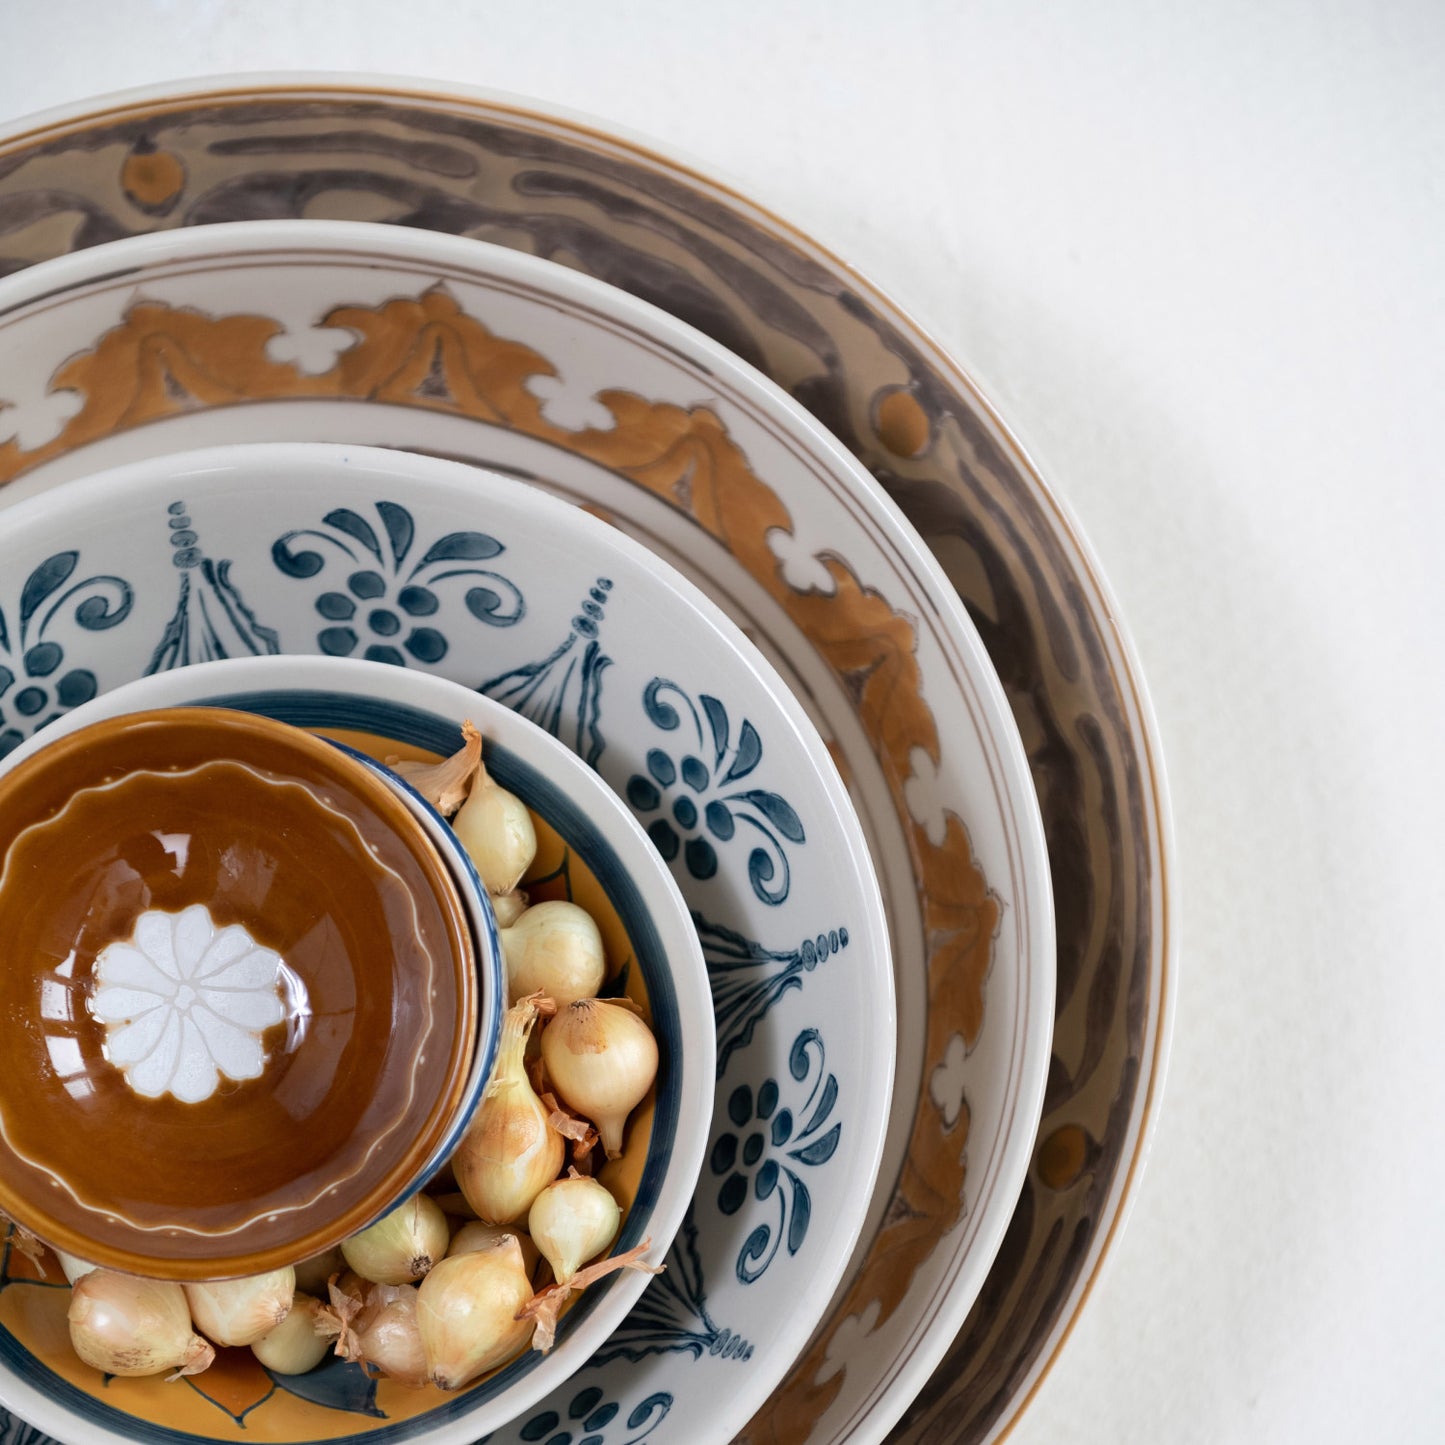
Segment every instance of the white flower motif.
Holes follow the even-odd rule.
[[[561,429],[573,432],[588,430],[609,431],[616,427],[616,419],[607,406],[599,401],[590,389],[577,385],[564,376],[535,373],[526,378],[524,385],[541,403],[541,414],[548,421]]]
[[[926,750],[915,746],[910,753],[911,775],[904,785],[904,799],[915,822],[924,829],[928,839],[935,847],[943,845],[947,832],[947,819],[938,779],[938,768]]]
[[[766,542],[781,567],[784,580],[794,590],[802,594],[815,593],[831,596],[837,591],[837,583],[827,565],[827,555],[816,550],[795,532],[783,527],[773,527],[766,533]]]
[[[95,975],[99,986],[89,1003],[91,1013],[106,1025],[106,1055],[136,1093],[154,1099],[168,1092],[187,1104],[204,1101],[218,1089],[222,1075],[235,1082],[258,1077],[266,1063],[261,1034],[285,1016],[278,988],[282,960],[276,952],[259,945],[240,924],[218,928],[207,909],[197,903],[176,914],[151,909],[138,918],[131,940],[109,943],[96,958]]]
[[[954,1034],[950,1039],[943,1058],[935,1067],[929,1078],[929,1093],[933,1102],[943,1116],[946,1129],[953,1129],[964,1109],[968,1050],[962,1035]]]

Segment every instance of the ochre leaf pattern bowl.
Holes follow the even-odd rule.
[[[124,457],[257,435],[334,436],[465,455],[541,485],[601,514],[705,585],[752,637],[761,637],[842,764],[885,885],[902,1003],[886,1168],[905,1192],[870,1202],[869,1243],[837,1322],[847,1338],[861,1328],[912,1355],[936,1348],[988,1273],[1028,1164],[1030,1137],[1043,1092],[1052,998],[1053,923],[1042,830],[1017,731],[977,635],[927,549],[836,440],[755,372],[694,331],[604,285],[514,252],[414,232],[306,222],[207,228],[116,243],[8,281],[0,344],[44,367],[36,347],[95,402],[60,420],[24,404],[13,417],[26,449],[0,455],[18,471],[4,495],[39,498],[79,471]],[[789,1355],[777,1341],[808,1313],[786,1275],[809,1265],[808,1223],[840,1208],[847,1196],[749,1151],[775,1124],[760,1102],[797,1112],[767,1084],[831,1071],[824,1059],[748,1057],[756,1008],[772,996],[751,971],[778,969],[786,993],[807,999],[853,956],[838,908],[845,890],[785,927],[780,909],[800,906],[789,875],[802,853],[768,754],[732,708],[711,709],[701,688],[646,688],[641,704],[657,744],[619,773],[590,718],[598,657],[612,654],[606,639],[559,627],[549,650],[509,669],[470,662],[483,690],[543,717],[623,793],[689,885],[730,1032],[718,1045],[724,1066],[747,1072],[719,1080],[738,1117],[717,1141],[717,1209],[742,1222],[744,1196],[771,1213],[769,1228],[694,1291],[702,1329],[654,1331],[636,1348],[630,1396],[679,1402],[722,1391],[733,1409],[760,1405]],[[380,567],[342,564],[337,545],[357,548],[352,519],[340,539],[277,542],[276,567],[295,584],[316,582],[310,647],[450,670],[466,662],[422,607],[462,604],[491,650],[513,637],[518,604],[499,565],[483,590],[367,543]],[[721,858],[744,859],[755,917],[729,921],[705,895]],[[804,1412],[837,1403],[826,1340],[803,1373],[827,1376]],[[748,1342],[750,1356],[695,1350],[719,1329]],[[743,1424],[713,1415],[696,1426],[727,1434]],[[605,629],[613,604],[591,597]]]
[[[825,1370],[799,1368],[771,1399],[752,1433],[808,1440],[876,1439],[907,1409],[899,1437],[982,1441],[1008,1428],[1062,1344],[1123,1222],[1156,1113],[1173,1001],[1167,802],[1148,702],[1114,602],[1088,545],[973,381],[893,303],[814,240],[702,172],[608,126],[507,97],[388,79],[285,75],[202,82],[99,100],[13,127],[0,147],[0,270],[14,270],[119,237],[219,221],[298,216],[389,221],[554,257],[643,298],[700,329],[762,370],[823,421],[878,479],[929,545],[971,612],[1021,726],[1048,833],[1058,924],[1058,998],[1048,1096],[1023,1192],[986,1287],[931,1382],[927,1375],[956,1322],[941,1293],[908,1292],[893,1313],[913,1329],[896,1345],[835,1311]],[[583,1390],[559,1404],[557,1429],[581,1429],[599,1406]],[[76,400],[58,392],[50,404],[64,413]],[[911,1352],[920,1331],[938,1342]]]
[[[109,1267],[170,1279],[211,1279],[273,1270],[333,1247],[421,1186],[441,1146],[475,1106],[496,1041],[499,947],[494,929],[476,942],[454,878],[408,808],[386,783],[327,744],[286,725],[204,709],[150,711],[91,726],[8,760],[0,781],[0,928],[6,940],[0,1016],[9,1063],[0,1086],[0,1209],[50,1244]]]
[[[766,635],[845,766],[888,887],[900,980],[912,981],[898,1036],[900,1080],[886,1167],[909,1181],[907,1204],[874,1198],[870,1257],[845,1318],[869,1319],[868,1294],[888,1305],[888,1329],[929,1330],[900,1304],[911,1288],[960,1313],[998,1245],[1027,1160],[1028,1134],[1041,1094],[1051,995],[1052,922],[1037,813],[1016,734],[976,637],[926,552],[837,443],[747,368],[693,332],[607,288],[511,252],[389,230],[280,224],[136,239],[9,282],[12,294],[45,281],[44,344],[63,348],[68,378],[91,357],[121,388],[127,425],[95,438],[88,406],[38,446],[7,494],[36,494],[119,453],[183,446],[196,427],[220,441],[275,425],[321,437],[360,428],[368,440],[477,454],[600,511],[709,584],[753,636]],[[748,1153],[755,1133],[772,1129],[778,1079],[830,1074],[826,1057],[748,1058],[756,1006],[772,996],[749,971],[772,967],[805,1000],[834,969],[819,967],[851,933],[829,902],[785,928],[777,908],[798,909],[787,820],[755,785],[756,743],[734,709],[710,710],[697,687],[643,691],[642,706],[658,743],[617,775],[605,750],[598,763],[700,895],[694,904],[733,1031],[718,1046],[725,1065],[746,1072],[719,1082],[737,1116],[716,1141],[716,1209],[744,1222],[743,1190],[774,1222],[691,1292],[702,1331],[653,1330],[633,1351],[628,1398],[702,1398],[698,1377],[716,1374],[733,1408],[760,1405],[788,1357],[775,1291],[794,1326],[808,1313],[785,1277],[811,1257],[806,1225],[840,1209],[845,1196]],[[328,545],[277,540],[276,568],[298,584],[317,579],[310,647],[425,666],[461,667],[425,614],[410,615],[403,596],[415,584],[442,606],[442,581],[408,561],[355,571]],[[569,642],[564,624],[547,651],[507,669],[469,662],[485,691],[549,717],[585,758],[598,747],[589,699],[607,637]],[[757,917],[731,921],[705,895],[728,826],[729,855],[744,858]],[[483,558],[492,579],[468,608],[493,647],[513,636],[518,600]],[[693,1351],[694,1337],[746,1340],[751,1355]],[[216,404],[172,406],[178,372]],[[9,316],[39,342],[40,315],[21,302]],[[315,352],[305,368],[272,360],[279,344]],[[132,334],[135,325],[185,331],[181,345]],[[719,760],[699,785],[687,777],[689,758]],[[729,1433],[743,1424],[711,1418],[706,1427]],[[91,281],[105,264],[118,284]]]
[[[887,926],[860,825],[821,738],[767,664],[712,605],[621,532],[525,484],[446,460],[361,448],[287,443],[168,455],[49,490],[5,512],[0,570],[24,578],[52,556],[75,554],[75,577],[112,577],[125,596],[97,648],[79,583],[46,633],[69,667],[93,671],[97,695],[89,711],[141,698],[239,706],[351,741],[369,732],[441,755],[453,749],[468,708],[489,738],[490,772],[556,825],[560,843],[525,888],[568,888],[588,862],[626,922],[627,945],[611,951],[621,977],[642,981],[667,1060],[620,1248],[651,1238],[666,1270],[649,1289],[632,1273],[586,1294],[565,1322],[588,1348],[530,1357],[455,1398],[398,1389],[340,1369],[259,1385],[248,1360],[225,1362],[248,1386],[225,1393],[226,1373],[120,1391],[47,1348],[45,1293],[17,1279],[0,1291],[0,1392],[67,1438],[166,1439],[171,1431],[234,1443],[264,1431],[294,1438],[471,1441],[522,1410],[518,1430],[547,1417],[546,1391],[602,1390],[586,1415],[666,1417],[694,1439],[746,1423],[748,1398],[722,1403],[654,1385],[697,1367],[693,1349],[733,1376],[784,1368],[824,1309],[863,1224],[887,1126],[895,1033]],[[671,933],[650,945],[643,862],[672,890]],[[168,641],[179,632],[239,655],[209,664],[190,661]],[[622,831],[613,851],[634,866],[597,861],[603,825]],[[546,732],[475,687],[500,699],[530,698]],[[36,1375],[65,1403],[66,1415],[24,1390]],[[800,937],[790,950],[750,945],[771,932]],[[520,767],[544,743],[552,772]],[[52,735],[83,709],[57,716],[32,736]]]

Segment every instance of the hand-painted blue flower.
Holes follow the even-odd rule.
[[[130,585],[115,577],[97,575],[65,587],[75,570],[80,553],[71,550],[47,557],[27,576],[18,604],[17,658],[4,611],[0,609],[0,656],[10,660],[0,663],[0,758],[8,754],[28,736],[66,711],[92,699],[99,689],[96,674],[87,668],[73,667],[64,670],[65,652],[61,643],[45,635],[67,603],[76,602],[71,620],[83,632],[103,631],[123,621],[131,611],[133,599]]]
[[[768,1078],[754,1091],[748,1084],[740,1084],[728,1098],[727,1113],[733,1128],[719,1135],[709,1155],[711,1173],[723,1180],[717,1195],[719,1211],[731,1217],[747,1205],[750,1193],[759,1204],[775,1199],[779,1213],[776,1229],[769,1223],[760,1224],[747,1238],[737,1260],[737,1277],[745,1285],[758,1279],[775,1257],[779,1244],[785,1237],[790,1256],[801,1249],[811,1220],[811,1195],[800,1174],[785,1161],[814,1168],[833,1158],[841,1136],[841,1121],[822,1132],[839,1094],[836,1077],[824,1069],[824,1045],[817,1030],[805,1029],[796,1037],[789,1056],[789,1071],[800,1085],[817,1069],[813,1085],[797,1112],[781,1103],[782,1093],[776,1078]],[[808,1121],[799,1129],[796,1122],[805,1115]]]
[[[605,1399],[603,1389],[593,1386],[580,1390],[567,1405],[565,1419],[557,1409],[546,1409],[529,1419],[519,1430],[520,1439],[527,1442],[542,1442],[546,1445],[636,1445],[658,1425],[671,1409],[674,1396],[663,1392],[650,1395],[629,1413],[625,1421],[618,1421],[621,1405]],[[615,1422],[618,1427],[609,1434],[609,1429]]]
[[[335,508],[322,519],[327,531],[303,529],[287,533],[272,546],[273,561],[284,574],[301,580],[319,575],[332,558],[343,559],[347,574],[315,600],[316,611],[327,624],[317,632],[317,644],[324,654],[349,657],[360,648],[365,659],[405,666],[408,657],[428,666],[442,660],[450,646],[442,630],[421,620],[435,617],[443,607],[437,584],[460,578],[473,579],[462,600],[471,617],[493,626],[511,626],[523,616],[526,603],[512,582],[489,569],[452,564],[480,562],[497,556],[506,549],[496,539],[478,532],[454,532],[442,537],[408,570],[402,570],[416,535],[411,512],[390,501],[374,503],[386,535],[386,547],[374,527],[351,508]],[[304,537],[330,545],[327,553],[299,548],[296,544]]]
[[[638,814],[662,813],[647,823],[647,832],[663,857],[671,863],[681,854],[690,874],[703,881],[716,875],[719,864],[717,846],[732,842],[742,822],[761,835],[763,845],[753,848],[748,861],[749,879],[758,898],[775,906],[787,897],[791,874],[782,840],[797,844],[805,842],[804,828],[794,809],[777,793],[759,788],[733,788],[760,765],[763,745],[755,727],[745,718],[735,747],[730,747],[730,725],[724,704],[710,695],[700,695],[697,708],[678,685],[657,677],[644,690],[644,708],[649,718],[663,731],[679,730],[683,716],[662,694],[674,694],[688,709],[700,752],[711,753],[711,763],[695,752],[679,749],[677,757],[661,748],[650,749],[645,758],[646,773],[635,773],[626,784],[626,796]],[[708,736],[704,734],[702,716],[707,716]]]

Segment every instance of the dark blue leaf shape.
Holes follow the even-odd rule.
[[[653,778],[664,788],[670,787],[676,779],[676,767],[669,755],[661,749],[650,749],[646,758],[647,767]]]
[[[698,814],[696,806],[689,797],[681,796],[674,801],[673,814],[677,823],[684,829],[691,829],[695,827],[698,819]]]
[[[791,1110],[784,1108],[772,1121],[770,1130],[773,1147],[779,1147],[788,1141],[792,1133],[793,1119]]]
[[[292,552],[290,543],[297,537],[317,534],[305,532],[292,532],[283,536],[272,545],[271,554],[273,562],[282,573],[293,578],[311,578],[322,570],[324,563],[322,556],[314,551],[303,550]]]
[[[745,1203],[747,1191],[747,1180],[742,1174],[734,1173],[728,1177],[719,1191],[718,1202],[719,1208],[724,1215],[734,1215]]]
[[[758,848],[749,855],[748,870],[749,880],[759,898],[773,905],[777,905],[786,897],[788,889],[786,882],[777,890],[769,890],[767,886],[772,880],[776,872],[774,861],[765,850]]]
[[[325,1407],[384,1419],[386,1414],[375,1405],[376,1383],[359,1364],[343,1361],[332,1355],[309,1373],[298,1375],[283,1375],[269,1370],[265,1371],[277,1387],[302,1399]]]
[[[367,660],[403,667],[405,666],[405,660],[400,650],[390,645],[378,644],[371,644],[365,649],[364,656]]]
[[[21,594],[20,605],[21,636],[23,641],[26,625],[40,605],[68,579],[75,569],[79,555],[77,551],[71,550],[54,554],[40,563],[28,577]]]
[[[787,1244],[789,1253],[795,1255],[803,1243],[810,1223],[811,1215],[811,1200],[809,1192],[802,1180],[788,1170],[789,1177],[794,1185],[792,1212],[788,1227]]]
[[[560,1418],[556,1411],[549,1409],[538,1414],[521,1427],[519,1433],[522,1440],[529,1442],[541,1441],[555,1430],[560,1423]]]
[[[510,600],[494,589],[480,586],[469,589],[465,596],[465,604],[474,617],[481,621],[500,626],[510,625],[518,620],[525,609],[517,596],[518,611],[508,616],[504,610]]]
[[[322,617],[332,621],[346,621],[354,617],[356,610],[356,603],[345,594],[334,591],[328,591],[317,597],[315,604],[316,610]]]
[[[443,634],[434,628],[422,627],[414,629],[404,644],[407,651],[419,661],[428,664],[434,664],[440,661],[448,651],[448,644]]]
[[[322,630],[318,635],[318,642],[324,654],[332,656],[348,656],[355,648],[359,639],[354,630],[348,627],[330,627]]]
[[[485,534],[469,531],[452,533],[441,538],[430,547],[418,565],[417,569],[436,562],[465,560],[470,561],[485,560],[499,555],[505,548],[494,538]]]
[[[74,669],[63,676],[59,681],[56,691],[58,701],[67,708],[73,708],[91,700],[96,696],[98,689],[96,675],[87,669]]]
[[[643,1400],[629,1415],[626,1422],[628,1429],[636,1429],[645,1423],[655,1412],[660,1411],[653,1425],[660,1422],[661,1418],[667,1414],[673,1402],[673,1396],[665,1392],[657,1392]]]
[[[620,1406],[614,1402],[609,1402],[592,1411],[583,1422],[583,1428],[591,1432],[603,1431],[620,1410]]]
[[[574,1398],[568,1408],[569,1417],[575,1420],[581,1420],[592,1411],[603,1398],[603,1390],[594,1386],[581,1390]],[[597,1428],[590,1425],[583,1426],[588,1429]]]
[[[729,801],[745,802],[765,818],[786,838],[795,843],[802,843],[806,840],[803,825],[792,807],[776,793],[759,789],[729,796]]]
[[[832,1110],[838,1094],[837,1076],[829,1074],[818,1103],[803,1132],[803,1137],[810,1135],[817,1129]]]
[[[439,598],[428,588],[415,585],[408,585],[399,592],[397,600],[400,607],[411,616],[416,617],[434,615],[439,609]]]
[[[704,694],[698,699],[708,720],[714,743],[714,768],[720,767],[729,739],[729,722],[726,710],[721,702],[714,697]]]
[[[666,731],[676,730],[680,725],[681,718],[676,709],[660,697],[660,693],[663,688],[671,688],[675,685],[663,678],[654,678],[645,689],[643,698],[644,708],[650,720],[659,728]]]
[[[352,592],[356,597],[367,600],[372,600],[385,596],[386,584],[384,577],[373,569],[355,571],[348,579],[348,584]]]
[[[766,1200],[773,1192],[779,1183],[780,1168],[775,1160],[769,1159],[763,1165],[757,1174],[755,1182],[755,1197],[760,1201]]]
[[[661,801],[659,792],[650,780],[639,775],[632,775],[626,786],[626,795],[629,802],[638,812],[649,812],[655,810]]]
[[[714,1174],[719,1175],[725,1174],[733,1168],[737,1155],[737,1136],[729,1131],[721,1135],[716,1142],[710,1156],[710,1166]]]
[[[789,1152],[790,1157],[802,1163],[815,1166],[827,1162],[835,1153],[841,1134],[841,1123],[836,1123],[827,1133],[806,1146]]]
[[[721,779],[721,783],[728,783],[744,777],[756,768],[762,756],[762,745],[758,734],[751,722],[745,719],[740,732],[737,753],[726,775]]]
[[[812,1046],[817,1046],[820,1056],[822,1055],[822,1042],[820,1032],[813,1027],[801,1030],[789,1051],[789,1068],[794,1079],[800,1082],[806,1078],[810,1067],[809,1051]]]
[[[42,642],[31,648],[24,654],[24,664],[27,674],[33,678],[49,676],[59,665],[63,657],[63,651],[59,644],[52,642]]]
[[[648,834],[658,851],[665,861],[670,862],[675,859],[679,851],[680,841],[674,829],[665,819],[657,819],[648,826]]]
[[[15,697],[14,704],[16,710],[25,716],[33,716],[41,711],[48,701],[48,697],[44,690],[33,686],[22,689]]]
[[[360,542],[380,563],[384,560],[379,540],[374,530],[366,520],[349,508],[338,508],[326,514],[323,519],[324,523]]]
[[[2,696],[14,682],[14,673],[7,667],[0,665],[0,696]]]
[[[753,1098],[751,1088],[746,1084],[740,1084],[729,1097],[728,1106],[728,1113],[731,1120],[737,1127],[743,1127],[751,1120],[753,1113]]]
[[[710,779],[709,771],[701,759],[689,754],[683,758],[680,771],[683,780],[694,792],[701,793],[707,789]]]
[[[688,840],[684,850],[685,861],[690,872],[695,878],[706,881],[716,874],[718,866],[717,853],[704,838],[695,837]]]
[[[0,735],[0,757],[6,756],[24,741],[24,736],[13,728],[6,728]]]
[[[705,819],[710,830],[720,841],[727,842],[734,836],[735,826],[733,817],[727,806],[715,800],[708,803],[705,810]]]
[[[760,1119],[766,1119],[770,1117],[777,1105],[779,1097],[779,1089],[775,1079],[769,1077],[760,1087],[758,1093],[757,1114]]]
[[[742,1283],[749,1284],[763,1273],[766,1267],[771,1231],[767,1224],[760,1224],[748,1237],[738,1258],[736,1269],[737,1276]],[[754,1264],[759,1260],[766,1260],[762,1269],[753,1270],[747,1267]]]
[[[387,532],[395,566],[399,568],[409,550],[414,537],[414,525],[410,512],[397,504],[387,501],[380,501],[375,504]]]
[[[116,605],[112,608],[104,594],[90,597],[77,608],[75,618],[78,624],[87,631],[101,631],[117,625],[129,615],[133,604],[133,592],[129,585],[115,577],[96,577],[79,586],[88,586],[96,584],[113,584],[118,590]]]

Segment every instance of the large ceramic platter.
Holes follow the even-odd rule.
[[[1142,1161],[1161,1080],[1172,998],[1166,804],[1148,706],[1113,603],[1085,543],[974,386],[899,310],[817,244],[710,178],[602,127],[490,95],[440,93],[421,85],[332,77],[249,78],[100,101],[15,128],[0,146],[0,268],[13,269],[121,236],[217,221],[304,215],[381,221],[469,235],[553,257],[647,299],[697,326],[767,373],[827,424],[872,471],[926,539],[975,619],[1023,731],[1048,834],[1059,930],[1058,993],[1049,1089],[1025,1187],[986,1287],[930,1383],[930,1357],[895,1351],[885,1333],[907,1292],[864,1289],[843,1316],[862,1349],[810,1351],[746,1432],[754,1440],[876,1438],[907,1408],[902,1435],[978,1441],[1007,1428],[1061,1344],[1120,1225]],[[899,1172],[893,1183],[901,1217],[914,1208],[918,1180]],[[939,1219],[961,1218],[964,1201],[939,1202]],[[922,1241],[944,1232],[936,1219],[919,1230]]]
[[[885,881],[899,974],[898,1077],[884,1169],[917,1171],[916,1199],[905,1216],[886,1192],[877,1198],[852,1283],[918,1290],[915,1306],[894,1320],[937,1348],[939,1310],[963,1310],[982,1282],[1021,1185],[1042,1092],[1051,1014],[1053,934],[1042,832],[1019,740],[981,645],[932,560],[852,458],[810,418],[720,347],[627,295],[538,259],[479,243],[357,224],[281,222],[132,239],[54,262],[0,286],[0,396],[16,396],[24,376],[52,378],[11,409],[17,437],[0,448],[7,498],[39,497],[76,474],[125,458],[265,435],[336,437],[448,452],[524,477],[600,514],[693,574],[769,652],[841,761]],[[686,887],[709,879],[725,846],[747,858],[751,891],[777,915],[738,923],[701,896],[693,904],[727,1022],[742,999],[738,963],[794,955],[802,994],[856,987],[818,940],[856,938],[843,917],[797,913],[789,884],[796,844],[781,808],[762,800],[731,830],[711,806],[736,791],[726,759],[699,783],[688,771],[744,726],[713,711],[695,686],[647,694],[657,746],[619,773],[593,712],[607,677],[569,650],[512,658],[505,569],[486,566],[485,606],[466,593],[494,659],[444,653],[429,617],[401,618],[415,576],[396,560],[396,593],[317,573],[311,643],[322,651],[445,669],[552,727],[627,797]],[[847,1261],[807,1257],[807,1233],[870,1193],[869,1177],[849,1161],[783,1175],[800,1181],[783,1213],[752,1137],[775,1120],[758,1111],[795,1061],[760,1056],[749,1008],[719,1049],[721,1108],[706,1181],[725,1216],[744,1198],[767,1210],[725,1259],[706,1230],[699,1297],[733,1346],[694,1358],[693,1331],[659,1332],[638,1354],[636,1398],[729,1399],[707,1419],[728,1438],[764,1400],[811,1328],[807,1302]],[[301,572],[333,557],[319,539],[340,528],[360,568],[354,527],[318,516],[293,544]],[[559,561],[554,608],[574,609],[577,588],[597,584]],[[610,607],[594,598],[588,645],[612,653]],[[95,424],[118,386],[124,421]],[[80,407],[57,419],[53,400],[72,386]],[[394,635],[378,630],[372,594],[386,603]],[[245,495],[238,506],[275,512],[271,498]],[[840,874],[835,912],[857,900]],[[369,516],[378,499],[359,493],[356,511]],[[685,1418],[676,1438],[703,1438]]]

